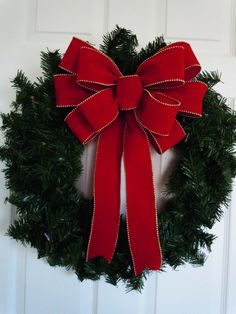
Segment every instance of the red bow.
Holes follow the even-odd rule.
[[[120,172],[122,155],[124,159],[126,179],[127,226],[130,249],[132,256],[135,274],[139,274],[147,267],[154,270],[161,269],[161,254],[157,223],[157,219],[150,150],[150,141],[158,152],[162,153],[182,140],[185,136],[185,132],[176,119],[177,113],[200,118],[202,110],[202,100],[207,88],[205,84],[191,80],[200,72],[200,65],[189,44],[182,42],[175,43],[165,47],[140,65],[134,75],[123,76],[115,63],[107,56],[81,40],[73,38],[60,64],[61,68],[67,70],[71,74],[59,74],[54,77],[56,100],[56,106],[61,107],[76,107],[66,116],[65,121],[79,140],[85,144],[93,138],[98,135],[98,141],[94,181],[94,210],[87,254],[87,259],[102,255],[107,261],[111,261],[115,250],[119,231],[120,209]]]

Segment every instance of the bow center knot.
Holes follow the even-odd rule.
[[[125,76],[121,76],[118,80],[117,85],[117,97],[120,110],[132,110],[137,108],[142,98],[143,90],[143,88],[141,80],[139,76],[140,75],[129,75]]]

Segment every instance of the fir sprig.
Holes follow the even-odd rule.
[[[210,71],[212,72],[206,71],[202,71],[197,77],[198,80],[203,82],[207,84],[209,88],[211,88],[215,86],[217,84],[221,82],[221,74],[217,71]]]
[[[119,67],[122,73],[125,75],[134,73],[137,67],[137,55],[136,48],[138,45],[138,41],[136,35],[133,34],[132,31],[120,27],[116,25],[115,29],[109,33],[103,36],[103,44],[100,45],[100,50],[107,55],[112,58]]]
[[[164,40],[163,36],[162,36],[155,38],[156,39],[152,42],[149,42],[146,46],[145,48],[141,48],[140,52],[139,52],[137,57],[138,59],[138,63],[140,64],[145,60],[153,55],[158,52],[158,51],[166,46],[166,44]]]

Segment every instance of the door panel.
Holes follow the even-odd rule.
[[[232,108],[236,94],[236,59],[235,26],[236,0],[211,0],[207,1],[179,0],[132,0],[128,1],[102,0],[69,0],[65,2],[53,0],[0,0],[0,38],[1,42],[0,101],[0,110],[6,112],[10,110],[9,105],[14,98],[14,92],[10,86],[10,78],[14,77],[18,68],[22,68],[30,78],[35,79],[39,74],[40,50],[59,48],[64,51],[73,35],[89,41],[98,47],[102,39],[102,34],[113,28],[115,24],[133,29],[138,36],[141,46],[162,33],[168,41],[186,40],[190,42],[197,54],[204,69],[214,70],[219,68],[224,82],[217,89],[229,98],[229,104]],[[105,283],[103,279],[98,282],[86,281],[82,283],[78,282],[75,275],[60,268],[52,268],[43,260],[38,260],[36,250],[19,244],[4,235],[15,211],[3,202],[8,193],[4,186],[4,180],[2,172],[0,178],[1,189],[0,196],[0,248],[1,252],[0,265],[0,314],[40,314],[44,313],[61,314],[80,314],[133,313],[142,314],[146,313],[161,314],[231,314],[236,313],[236,254],[234,248],[236,216],[234,209],[236,205],[236,190],[233,191],[231,205],[220,223],[216,224],[213,231],[218,237],[204,267],[194,268],[188,265],[182,267],[177,271],[169,269],[159,275],[155,273],[148,278],[142,294],[134,292],[127,294],[122,284],[117,288]],[[92,193],[92,180],[95,144],[91,144],[86,147],[83,159],[85,168],[80,184],[89,197]],[[168,152],[161,157],[156,154],[152,154],[155,181],[158,195],[168,163],[173,159],[172,152]],[[122,185],[122,207],[125,211],[124,179]]]

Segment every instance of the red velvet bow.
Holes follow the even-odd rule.
[[[150,148],[150,141],[158,152],[162,153],[182,140],[185,136],[185,132],[176,119],[176,114],[182,114],[194,117],[200,117],[202,110],[202,100],[207,88],[205,84],[191,80],[200,72],[200,65],[189,44],[181,41],[167,46],[141,64],[134,75],[123,76],[115,63],[107,56],[81,40],[73,38],[60,64],[61,68],[67,70],[69,74],[56,75],[54,79],[56,98],[56,106],[61,107],[76,107],[66,116],[65,121],[79,140],[85,144],[93,138],[98,135],[98,141],[94,181],[94,210],[91,230],[87,254],[87,259],[102,255],[107,261],[111,261],[115,250],[119,231],[120,209],[120,176],[121,160],[123,155],[126,178],[126,196],[128,237],[135,273],[139,274],[146,268],[156,270],[161,268],[161,252],[158,232]]]

